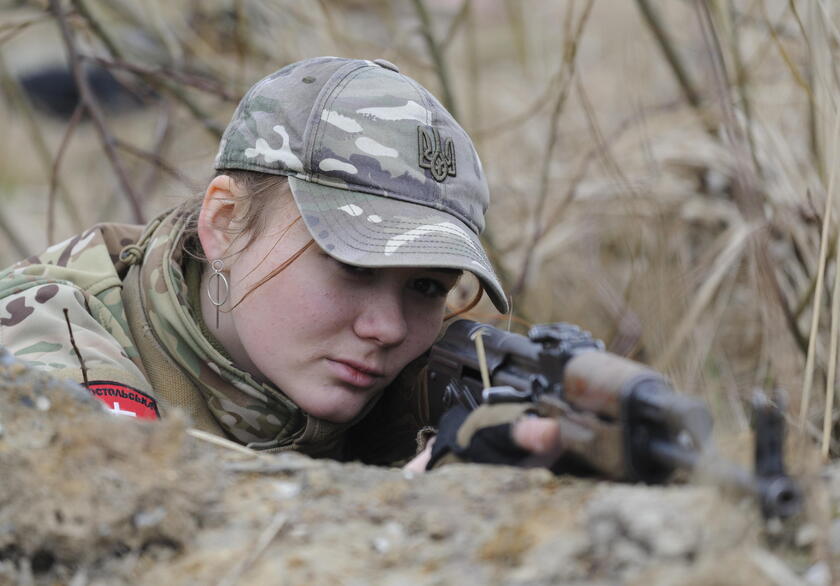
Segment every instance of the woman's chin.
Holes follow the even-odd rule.
[[[340,424],[352,421],[364,408],[367,402],[359,402],[357,399],[352,401],[332,401],[318,402],[311,404],[301,406],[308,414],[319,419],[333,423]]]

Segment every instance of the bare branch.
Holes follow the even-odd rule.
[[[62,9],[60,0],[49,0],[49,6],[59,25],[67,54],[70,67],[79,92],[80,100],[84,105],[89,114],[100,139],[104,151],[109,160],[122,189],[128,200],[135,220],[140,223],[145,223],[144,216],[138,194],[134,190],[114,148],[115,139],[108,129],[99,104],[90,87],[87,78],[84,74],[73,34]]]
[[[21,117],[27,128],[27,135],[31,140],[36,154],[42,166],[45,175],[49,175],[52,167],[52,155],[34,113],[30,102],[17,82],[9,73],[2,55],[0,53],[0,84],[8,97],[22,115]],[[57,178],[57,191],[64,209],[68,216],[75,230],[80,231],[84,229],[84,224],[65,183]]]
[[[74,336],[73,331],[69,317],[68,309],[63,307],[63,311],[69,334],[71,345],[76,355],[80,365],[84,386],[89,389],[89,384],[86,365],[84,360],[76,343]]]
[[[179,87],[166,79],[143,73],[138,71],[137,74],[152,87],[166,92],[186,107],[190,112],[215,139],[220,139],[223,133],[224,128],[215,121]],[[81,0],[73,0],[74,5],[81,16],[83,16],[93,32],[106,47],[116,63],[124,62],[122,53],[100,24],[94,19]]]
[[[60,166],[65,152],[76,128],[84,113],[85,108],[82,102],[79,102],[76,107],[67,125],[58,150],[54,158],[50,174],[50,180],[48,196],[47,215],[47,226],[46,228],[48,245],[52,245],[54,241],[55,207],[55,197],[58,180]]]
[[[686,99],[698,114],[708,131],[713,132],[713,125],[702,110],[702,101],[699,93],[696,89],[685,66],[664,27],[658,13],[648,0],[635,0],[648,26],[653,34],[681,89]]]
[[[420,31],[426,43],[427,49],[435,67],[441,86],[443,98],[443,104],[455,119],[458,119],[457,110],[453,93],[452,94],[450,78],[447,65],[443,57],[441,47],[436,41],[432,29],[431,20],[427,9],[424,0],[413,0],[414,7],[420,21],[421,28]]]
[[[576,70],[576,62],[577,48],[594,4],[594,0],[588,0],[572,33],[572,22],[571,3],[566,18],[566,29],[565,48],[560,70],[561,86],[555,101],[548,126],[548,134],[541,167],[537,201],[533,217],[531,238],[526,250],[521,270],[516,282],[511,290],[511,296],[515,297],[523,290],[528,276],[534,251],[544,230],[542,220],[549,187],[549,175],[557,140],[559,119],[565,105]]]
[[[118,58],[110,59],[85,55],[80,55],[81,59],[93,62],[109,69],[119,69],[135,74],[154,87],[158,87],[170,80],[179,84],[195,88],[220,98],[228,102],[237,103],[238,97],[225,90],[220,81],[163,67],[146,67],[128,62]]]
[[[115,139],[115,146],[120,149],[126,152],[153,164],[188,187],[193,188],[192,182],[189,178],[173,167],[168,164],[159,156],[154,153],[138,148],[119,139]]]
[[[465,21],[470,12],[470,8],[471,0],[463,0],[456,15],[452,19],[448,28],[443,38],[439,43],[440,51],[446,51],[451,43],[454,39],[458,31]]]

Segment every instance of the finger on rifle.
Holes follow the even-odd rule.
[[[436,438],[432,437],[427,443],[424,449],[411,460],[403,466],[403,470],[413,473],[421,473],[425,472],[428,463],[431,456],[431,451]]]
[[[532,452],[538,456],[545,456],[549,464],[560,455],[562,451],[561,435],[558,421],[553,419],[541,417],[526,417],[516,422],[513,427],[512,434],[514,440],[519,446]]]

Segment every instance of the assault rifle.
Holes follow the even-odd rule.
[[[711,475],[715,481],[750,492],[758,498],[765,518],[786,518],[798,513],[802,504],[801,490],[785,472],[783,461],[784,418],[777,404],[760,394],[754,399],[755,469],[752,473],[716,457],[710,457],[712,418],[702,401],[675,391],[661,374],[643,365],[604,351],[604,345],[574,325],[560,323],[533,326],[527,337],[468,320],[460,320],[450,325],[444,337],[431,348],[429,370],[430,412],[435,423],[448,408],[458,404],[472,410],[482,403],[531,402],[539,415],[558,418],[567,462],[608,479],[659,484],[670,479],[677,470],[685,469]]]

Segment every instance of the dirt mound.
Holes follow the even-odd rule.
[[[42,374],[26,370],[19,363],[4,367],[0,404],[0,471],[0,556],[6,576],[17,570],[63,578],[76,569],[100,566],[131,552],[153,557],[161,550],[181,550],[200,526],[219,487],[219,471],[212,466],[211,455],[184,436],[185,424],[176,418],[159,424],[127,421],[105,412],[100,403],[80,388],[57,382]]]
[[[0,583],[140,584],[522,584],[794,584],[810,567],[809,584],[828,584],[828,566],[814,563],[827,546],[817,526],[799,522],[799,547],[787,542],[770,546],[753,501],[722,496],[713,486],[640,487],[553,476],[546,471],[467,465],[453,466],[415,477],[398,470],[313,460],[297,454],[255,457],[196,440],[178,418],[156,423],[137,422],[107,413],[84,392],[12,363],[0,368]]]

